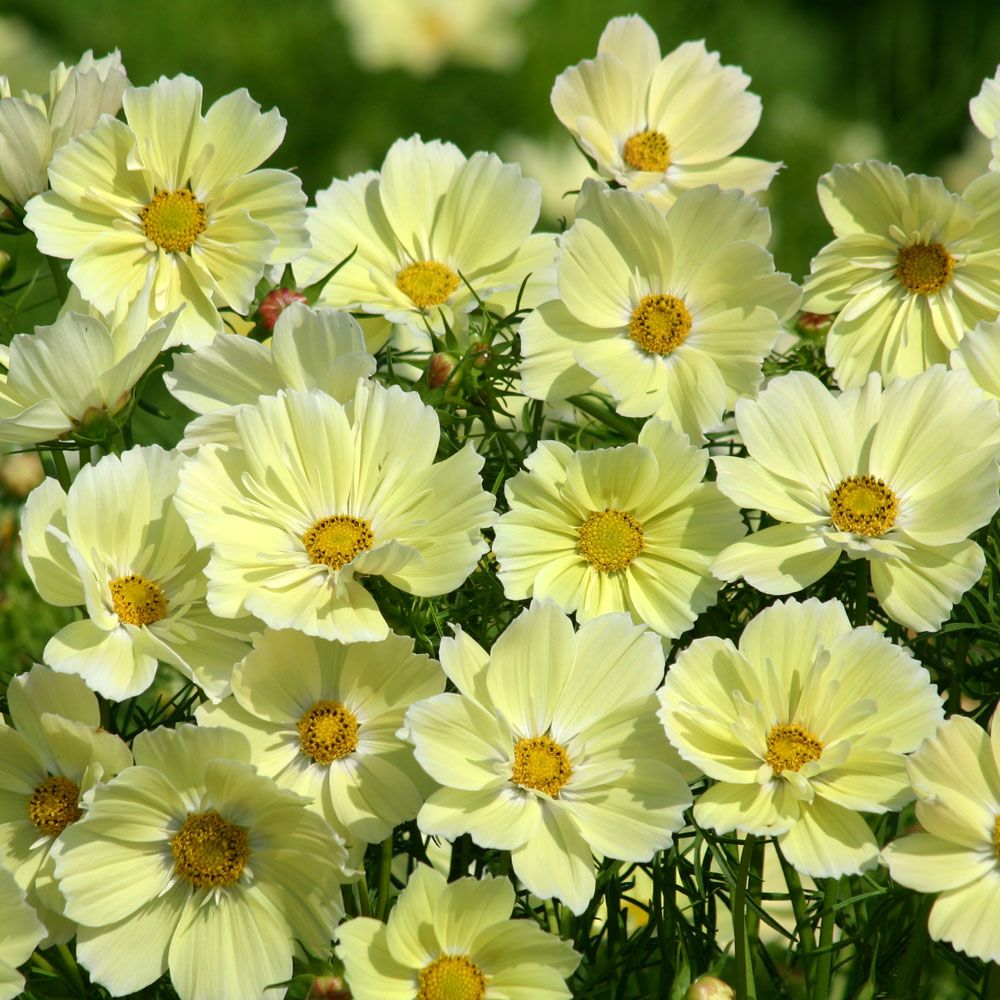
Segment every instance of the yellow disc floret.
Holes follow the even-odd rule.
[[[1000,815],[997,815],[994,822],[993,837],[993,844],[995,854],[1000,861]]]
[[[329,764],[351,754],[357,749],[359,726],[356,716],[340,702],[320,700],[316,702],[297,723],[302,753],[321,764]]]
[[[668,355],[683,343],[691,331],[692,318],[683,301],[669,294],[645,295],[632,312],[629,327],[629,336],[640,347],[651,354]]]
[[[545,735],[518,739],[514,747],[514,759],[511,780],[522,787],[537,790],[553,798],[557,798],[562,787],[569,781],[573,771],[566,748]]]
[[[190,813],[170,844],[177,875],[197,888],[212,888],[232,885],[239,880],[250,855],[247,830],[226,820],[215,809],[206,813]]]
[[[157,192],[147,206],[140,211],[143,232],[148,239],[164,250],[174,252],[188,252],[199,235],[207,226],[204,206],[188,188],[178,190]]]
[[[625,569],[644,548],[643,526],[633,515],[620,511],[607,509],[599,512],[592,513],[578,530],[580,554],[598,571],[606,573],[616,572]]]
[[[79,819],[82,814],[79,804],[80,792],[79,787],[71,780],[62,776],[50,776],[35,788],[28,802],[28,813],[31,821],[39,832],[56,837],[69,825]]]
[[[777,724],[772,727],[766,739],[767,751],[764,758],[776,776],[786,770],[799,771],[805,763],[819,759],[822,753],[823,745],[819,738],[799,723]]]
[[[137,574],[129,574],[109,581],[109,586],[114,610],[121,622],[138,626],[148,625],[157,622],[166,616],[169,602],[158,585]]]
[[[411,264],[399,271],[396,276],[397,287],[419,308],[424,309],[443,304],[458,287],[460,283],[459,276],[447,266],[437,261],[420,261]]]
[[[940,291],[950,280],[954,267],[955,260],[940,243],[916,243],[900,249],[897,257],[896,276],[901,284],[911,293],[927,295]]]
[[[665,172],[670,165],[669,144],[665,134],[655,130],[645,130],[631,136],[624,144],[622,156],[626,164],[636,170],[656,172]]]
[[[324,564],[333,569],[339,569],[346,565],[363,552],[371,549],[374,543],[374,535],[368,520],[347,515],[334,515],[318,521],[300,537],[313,563]]]
[[[867,537],[880,537],[891,529],[899,512],[899,501],[892,489],[882,480],[869,475],[850,477],[842,481],[828,496],[833,524],[840,530]]]
[[[442,955],[418,972],[418,988],[417,1000],[482,1000],[486,990],[486,977],[482,970],[465,955]]]

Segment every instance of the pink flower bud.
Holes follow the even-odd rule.
[[[430,358],[427,370],[427,382],[429,388],[440,388],[447,383],[455,367],[455,359],[450,355],[442,353],[436,353]]]
[[[336,975],[315,977],[306,1000],[351,1000],[351,994],[342,978]]]
[[[797,325],[800,333],[805,336],[819,336],[825,333],[835,319],[835,314],[825,314],[806,312],[801,312],[797,320]]]
[[[265,296],[259,308],[259,313],[263,324],[268,331],[273,331],[278,318],[285,308],[295,302],[307,303],[308,301],[305,295],[295,289],[283,288],[275,288]]]

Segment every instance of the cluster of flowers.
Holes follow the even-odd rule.
[[[47,449],[61,474],[31,492],[20,533],[25,567],[44,601],[84,610],[49,640],[41,663],[9,684],[10,724],[0,732],[0,998],[21,988],[15,967],[38,945],[75,941],[78,961],[115,996],[137,991],[168,972],[182,999],[280,996],[295,954],[338,955],[358,1000],[563,997],[580,956],[531,920],[514,920],[510,878],[445,879],[426,865],[415,867],[387,920],[343,916],[367,848],[414,818],[421,834],[509,853],[513,877],[531,893],[583,915],[595,894],[595,857],[645,862],[670,845],[692,803],[689,781],[712,779],[692,807],[700,827],[776,837],[787,860],[805,875],[836,878],[886,863],[901,884],[939,893],[930,932],[977,956],[1000,961],[992,888],[1000,870],[1000,733],[945,714],[929,674],[907,651],[830,600],[779,601],[746,623],[740,640],[696,638],[664,673],[665,651],[734,580],[775,596],[812,586],[846,555],[889,617],[912,631],[937,630],[984,571],[984,553],[971,538],[1000,508],[1000,173],[988,173],[955,196],[938,181],[874,162],[835,168],[818,187],[836,239],[817,255],[802,292],[772,265],[769,215],[749,195],[768,186],[779,165],[737,155],[762,111],[745,75],[693,42],[662,57],[655,34],[638,16],[611,20],[595,55],[557,78],[552,107],[604,179],[585,183],[565,234],[535,233],[541,192],[514,164],[416,137],[394,143],[380,170],[333,181],[310,208],[295,175],[259,166],[281,145],[285,122],[237,90],[202,113],[202,87],[185,75],[131,88],[116,55],[54,71],[50,96],[0,99],[0,189],[10,227],[30,231],[71,290],[56,322],[16,336],[0,358],[0,441]],[[596,392],[637,440],[586,452],[546,439],[504,487],[504,514],[479,480],[483,459],[471,441],[439,460],[440,417],[417,393],[381,384],[375,355],[387,343],[429,353],[445,337],[467,347],[481,315],[514,316],[523,396],[554,405]],[[532,602],[486,650],[458,626],[433,660],[392,630],[376,597],[387,587],[421,599],[455,592],[476,569],[497,575],[508,600]],[[195,724],[144,731],[129,744],[101,728],[101,702],[134,698],[150,688],[160,663],[175,666],[203,692]],[[129,420],[150,369],[174,347],[167,389],[195,414],[176,450],[128,446]],[[762,364],[797,308],[835,315],[825,348],[839,391],[800,371],[763,383]],[[899,810],[916,796],[923,832],[880,847],[862,815]],[[994,139],[1000,129],[1000,71],[972,104],[974,121]],[[706,436],[732,414],[744,452],[709,458]],[[226,331],[225,321],[257,311],[270,343]],[[94,445],[110,452],[70,477],[64,452]]]

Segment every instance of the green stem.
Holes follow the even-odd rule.
[[[544,902],[544,908],[546,915],[548,927],[550,932],[558,937],[560,932],[558,919],[552,899],[546,899]]]
[[[70,286],[67,276],[58,260],[52,257],[45,257],[51,273],[57,294],[61,302],[65,302],[69,296]]]
[[[345,912],[348,917],[357,917],[359,914],[357,899],[353,885],[349,884],[342,885],[342,895]]]
[[[360,910],[362,916],[369,917],[373,916],[372,908],[366,878],[363,871],[357,884],[357,892]]]
[[[856,628],[867,625],[869,599],[870,581],[869,563],[867,559],[858,559],[856,563],[855,570],[856,574],[855,581],[855,598],[853,624]]]
[[[746,904],[749,877],[757,840],[755,835],[747,834],[740,860],[740,864],[732,899],[732,910],[734,934],[734,946],[736,970],[736,992],[737,1000],[755,1000],[756,992],[752,956],[750,952],[746,914]]]
[[[71,484],[71,478],[67,462],[64,453],[58,449],[52,449],[50,453],[55,470],[57,478],[64,491],[68,491]]]
[[[86,988],[78,966],[74,956],[70,951],[66,944],[58,944],[57,950],[71,976],[80,996],[86,996]]]
[[[795,929],[802,954],[808,958],[816,947],[811,918],[808,913],[805,896],[798,873],[779,851],[778,853],[795,918]],[[811,960],[804,963],[808,991],[813,970]]]
[[[638,434],[637,429],[631,421],[618,415],[600,404],[589,400],[582,396],[571,396],[568,400],[573,406],[592,417],[611,429],[621,434],[629,440],[636,441]]]
[[[826,879],[819,942],[819,952],[816,962],[812,1000],[827,1000],[830,992],[834,951],[832,946],[836,920],[836,908],[841,888],[840,879]]]
[[[388,913],[391,882],[391,868],[393,857],[393,836],[391,832],[381,845],[378,890],[378,901],[377,918],[384,921]]]

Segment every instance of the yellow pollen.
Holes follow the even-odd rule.
[[[165,251],[188,252],[198,236],[206,227],[205,208],[188,188],[172,191],[159,191],[140,213],[143,231],[147,238]]]
[[[363,552],[371,549],[374,543],[374,535],[367,520],[346,515],[334,515],[317,521],[301,538],[312,562],[326,565],[332,569],[339,569],[346,565]]]
[[[994,822],[993,839],[994,851],[999,861],[1000,859],[1000,815],[997,815]]]
[[[247,830],[226,820],[215,810],[204,813],[190,813],[170,844],[177,874],[186,881],[198,888],[211,888],[232,885],[239,880],[250,854]]]
[[[139,626],[149,625],[158,621],[166,616],[169,602],[158,585],[137,574],[130,574],[114,579],[109,582],[114,610],[121,622]]]
[[[79,804],[80,791],[78,786],[70,779],[60,776],[50,776],[34,789],[28,803],[28,814],[38,832],[56,837],[69,825],[79,819],[82,814]]]
[[[629,337],[644,350],[652,354],[668,355],[682,344],[690,333],[692,322],[691,316],[683,301],[669,294],[644,295],[633,311],[629,325]]]
[[[636,170],[660,172],[666,171],[670,165],[669,144],[665,134],[655,130],[645,130],[631,136],[624,144],[622,155],[626,164]]]
[[[417,1000],[482,1000],[486,990],[486,977],[482,970],[465,955],[442,955],[418,972],[418,989]]]
[[[424,309],[443,304],[458,287],[460,283],[458,275],[447,266],[436,261],[420,261],[409,265],[398,272],[396,276],[397,287],[419,308]]]
[[[329,764],[353,753],[357,749],[359,725],[356,716],[340,702],[330,701],[317,701],[297,723],[302,752],[316,762],[322,764]]]
[[[553,798],[558,798],[560,790],[569,780],[573,771],[566,749],[546,735],[518,739],[514,747],[514,759],[511,780],[522,787],[529,788],[542,792]]]
[[[634,516],[620,511],[607,509],[600,512],[592,513],[578,530],[580,554],[600,572],[611,573],[623,570],[644,548],[643,526]]]
[[[831,521],[839,530],[867,537],[880,537],[891,529],[899,512],[899,501],[892,489],[882,480],[869,475],[850,477],[844,480],[828,495],[831,511]]]
[[[798,723],[773,725],[766,739],[767,752],[764,759],[772,768],[776,776],[786,770],[799,771],[805,763],[819,759],[822,753],[823,745],[818,737]]]
[[[947,284],[951,277],[954,267],[954,259],[940,243],[916,243],[900,249],[895,273],[899,281],[910,293],[928,295],[939,291]]]

